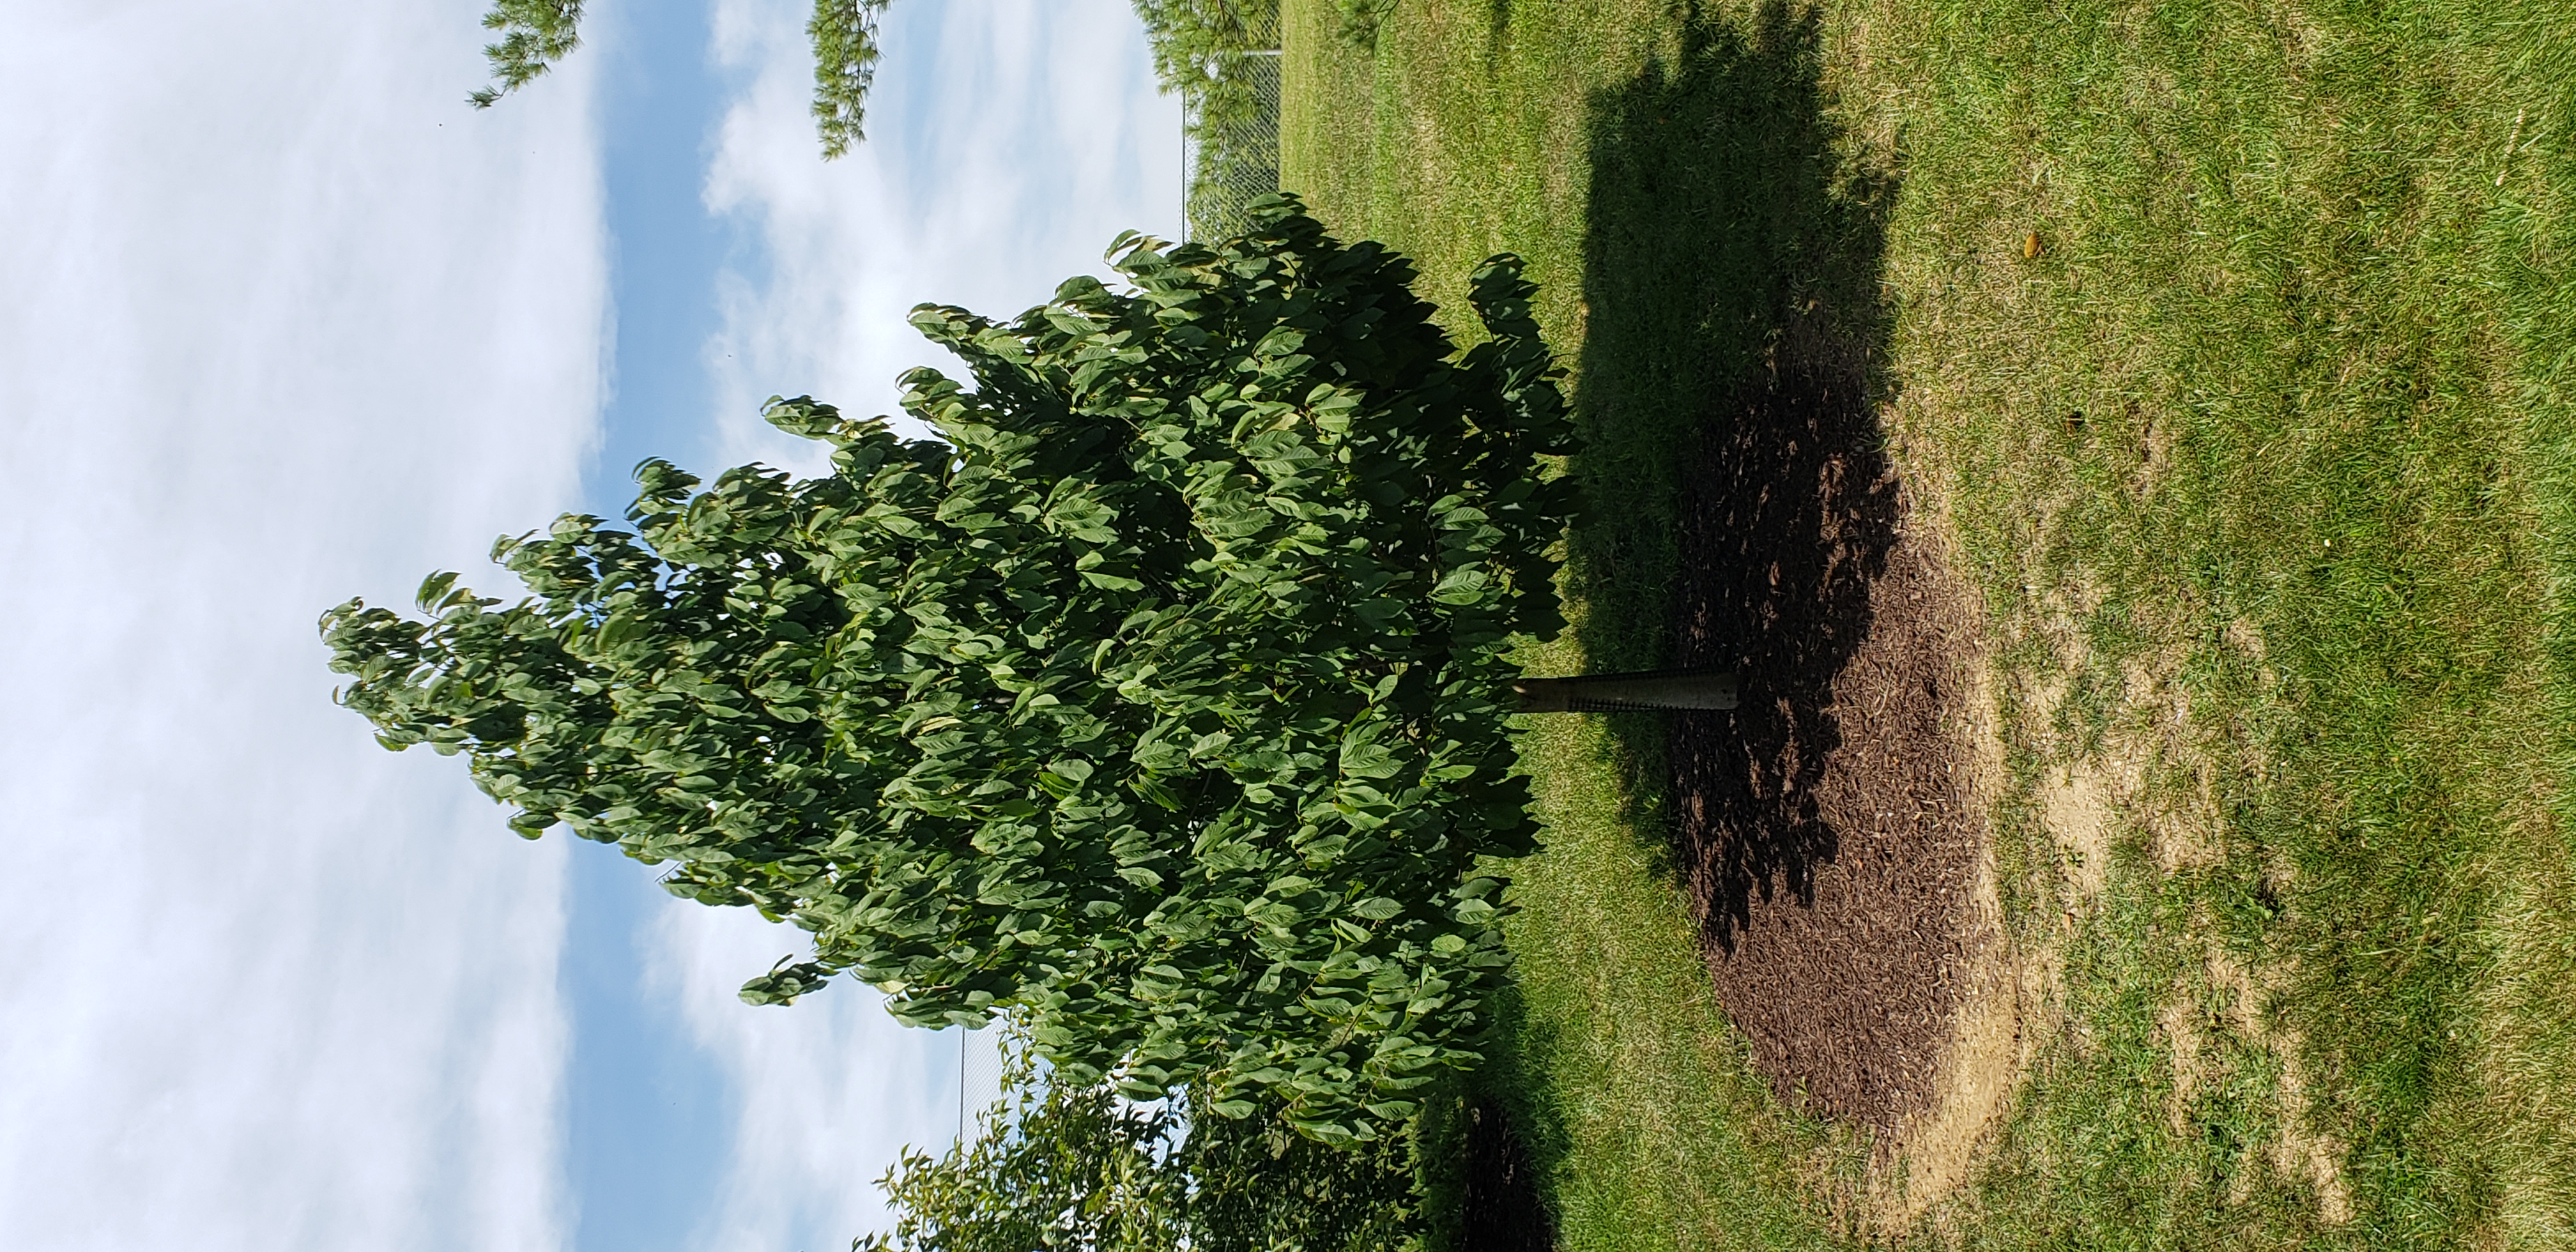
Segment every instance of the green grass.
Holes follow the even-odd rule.
[[[2576,21],[2554,4],[1856,3],[1816,7],[1405,0],[1369,58],[1329,39],[1329,5],[1288,0],[1283,178],[1344,234],[1380,237],[1417,257],[1438,300],[1492,250],[1528,256],[1590,443],[1577,464],[1593,509],[1571,546],[1578,651],[1598,667],[1661,659],[1679,459],[1787,335],[1813,320],[1872,353],[1892,450],[1923,498],[1941,504],[1989,618],[2008,757],[1996,855],[2018,948],[2063,963],[2038,1056],[1970,1186],[1911,1233],[1990,1246],[2576,1246],[2576,632],[2576,211]],[[1535,731],[1528,752],[1559,833],[1549,854],[1520,867],[1518,1047],[1492,1077],[1534,1127],[1568,1248],[1774,1246],[1848,1237],[1860,1148],[1773,1106],[1722,1027],[1661,867],[1655,734],[1621,725]],[[2097,895],[2040,819],[2050,779],[2127,754],[2146,757]],[[2196,1080],[2176,1086],[2175,1015],[2198,1039]],[[2323,1189],[2301,1161],[2314,1143],[2339,1179]]]
[[[1664,885],[1658,845],[1643,843],[1622,820],[1622,751],[1599,725],[1560,720],[1533,726],[1523,744],[1528,765],[1545,783],[1543,806],[1554,834],[1549,854],[1516,869],[1519,913],[1510,930],[1522,980],[1521,998],[1506,1008],[1516,1045],[1485,1081],[1497,1091],[1552,1172],[1552,1206],[1569,1247],[1805,1248],[1831,1246],[1840,1227],[1815,1202],[1857,1179],[1863,1161],[1855,1138],[1779,1108],[1715,1005],[1682,900]]]

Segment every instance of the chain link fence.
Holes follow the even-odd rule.
[[[1249,3],[1228,7],[1234,20],[1223,45],[1203,51],[1193,58],[1178,86],[1184,105],[1184,205],[1191,238],[1214,239],[1240,232],[1250,203],[1279,189],[1280,55],[1276,4]]]
[[[974,1141],[978,1133],[978,1118],[1002,1099],[1005,1062],[1002,1043],[1004,1031],[1000,1023],[989,1023],[982,1028],[958,1029],[959,1069],[958,1141],[962,1144]]]

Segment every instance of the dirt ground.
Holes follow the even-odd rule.
[[[1976,597],[1952,568],[1940,530],[1898,478],[1855,356],[1791,332],[1774,372],[1711,417],[1685,489],[1673,665],[1737,670],[1743,699],[1735,711],[1666,713],[1675,864],[1701,918],[1705,957],[1721,1007],[1750,1041],[1753,1062],[1785,1102],[1868,1129],[1877,1145],[1865,1200],[1877,1226],[1898,1231],[1959,1183],[2023,1061],[2025,994],[2001,938],[1986,814],[2000,768]],[[1491,1106],[1472,1127],[1464,1247],[1547,1248],[1551,1234],[1524,1151]]]
[[[1672,714],[1669,742],[1678,862],[1703,919],[1707,961],[1724,1011],[1751,1040],[1753,1059],[1785,1100],[1889,1134],[1929,1112],[1940,1095],[1940,1066],[1989,929],[1974,898],[1986,837],[1967,719],[1980,664],[1976,606],[1927,527],[1915,525],[1857,370],[1790,359],[1714,421],[1686,497],[1676,663],[1738,670],[1744,701],[1735,712]]]

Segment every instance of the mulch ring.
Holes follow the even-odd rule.
[[[1973,760],[1960,727],[1980,640],[1975,603],[1929,542],[1908,526],[1908,503],[1855,370],[1787,365],[1718,416],[1683,500],[1685,584],[1678,589],[1677,663],[1738,670],[1744,699],[1733,713],[1672,713],[1669,752],[1677,859],[1702,920],[1707,962],[1724,1012],[1749,1039],[1753,1061],[1785,1101],[1888,1133],[1933,1102],[1937,1067],[1961,996],[1974,876],[1985,831],[1970,776]]]

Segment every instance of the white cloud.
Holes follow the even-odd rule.
[[[659,992],[675,1006],[698,1044],[715,1056],[738,1094],[733,1152],[715,1209],[689,1243],[712,1252],[774,1252],[778,1249],[840,1247],[857,1234],[891,1225],[877,1182],[906,1143],[944,1153],[956,1130],[956,1034],[903,1027],[882,1010],[882,995],[865,986],[840,983],[785,1007],[752,1007],[737,998],[740,984],[791,951],[801,956],[810,948],[803,933],[738,909],[714,909],[675,900],[656,917],[651,944]]]
[[[893,413],[899,372],[918,364],[955,365],[905,323],[912,305],[935,301],[1005,318],[1045,299],[1060,280],[1080,272],[1107,275],[1101,252],[1130,227],[1172,238],[1180,233],[1179,103],[1155,92],[1141,28],[1127,0],[989,0],[968,4],[904,2],[889,6],[867,119],[868,139],[837,163],[821,163],[806,108],[811,61],[801,26],[806,9],[787,0],[716,0],[717,55],[747,86],[724,122],[707,190],[710,209],[755,221],[767,246],[766,272],[730,274],[726,283],[725,332],[711,349],[730,461],[808,454],[756,420],[757,403],[771,394],[811,393],[856,414]]]
[[[0,518],[0,655],[10,667],[0,714],[0,817],[16,869],[0,937],[0,1244],[14,1249],[554,1247],[565,1233],[559,1091],[565,1027],[556,994],[563,846],[511,840],[453,761],[378,751],[355,716],[331,707],[314,614],[355,591],[398,603],[431,566],[478,568],[492,533],[571,504],[599,400],[604,293],[595,150],[581,66],[487,115],[460,105],[480,77],[476,0],[371,7],[312,0],[73,2],[17,6],[0,66],[0,458],[9,490]]]
[[[1108,273],[1100,254],[1122,229],[1179,233],[1179,106],[1155,93],[1140,27],[1126,0],[992,0],[958,5],[911,0],[890,6],[867,122],[868,139],[837,164],[821,163],[807,108],[810,61],[802,25],[809,8],[786,0],[715,0],[718,59],[743,85],[716,143],[707,193],[709,208],[753,224],[766,264],[725,275],[724,329],[710,349],[726,464],[757,458],[813,472],[811,449],[758,424],[756,406],[767,395],[811,393],[858,415],[893,411],[896,375],[936,354],[904,321],[913,304],[935,300],[1005,317],[1043,299],[1075,272]],[[743,912],[673,902],[656,922],[660,984],[741,1096],[721,1203],[693,1244],[715,1250],[833,1246],[887,1221],[875,1183],[905,1142],[943,1152],[957,1127],[956,1036],[897,1027],[868,988],[842,985],[785,1010],[743,1006],[735,989],[806,938]]]

